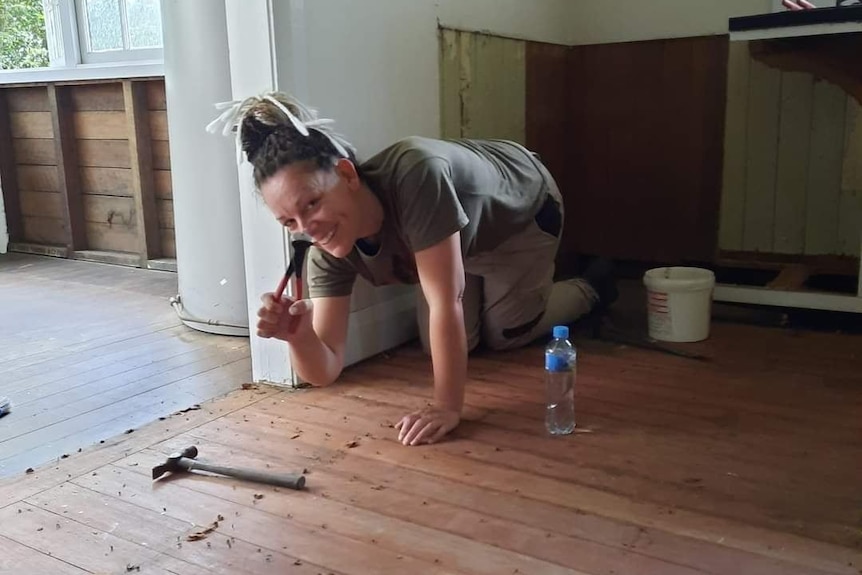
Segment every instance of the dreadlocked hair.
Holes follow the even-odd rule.
[[[284,167],[293,164],[307,162],[319,169],[331,169],[342,156],[327,137],[314,129],[309,130],[308,136],[304,136],[290,124],[270,125],[264,124],[252,116],[243,120],[242,135],[242,148],[253,167],[254,182],[258,186]],[[355,158],[351,155],[347,157],[355,162]]]
[[[226,111],[206,128],[212,132],[220,122],[225,124],[224,133],[236,131],[239,146],[253,167],[253,175],[256,187],[272,176],[280,169],[288,165],[305,162],[318,169],[331,169],[339,159],[346,158],[357,164],[355,150],[344,138],[330,129],[333,120],[319,118],[316,110],[307,107],[290,95],[279,92],[271,92],[236,102],[227,102],[216,106]]]

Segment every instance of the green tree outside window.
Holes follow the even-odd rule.
[[[46,32],[42,0],[0,0],[0,69],[14,69],[44,67],[49,66]]]

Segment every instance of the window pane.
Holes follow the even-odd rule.
[[[49,65],[44,14],[41,0],[0,0],[0,69],[14,69],[44,67]]]
[[[126,0],[130,48],[162,48],[162,36],[159,0]]]
[[[118,0],[86,0],[86,14],[89,32],[90,50],[96,52],[110,50],[123,49],[123,38]]]

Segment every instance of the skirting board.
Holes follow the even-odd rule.
[[[794,308],[858,313],[862,313],[862,297],[858,296],[819,292],[810,292],[766,289],[768,288],[721,284],[715,286],[713,299],[716,301],[753,304]]]
[[[398,296],[351,313],[349,322],[345,365],[351,365],[407,342],[418,336],[418,326],[416,318],[416,295],[412,290]]]

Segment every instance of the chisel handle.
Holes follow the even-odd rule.
[[[277,474],[264,472],[248,469],[231,467],[211,464],[191,459],[184,458],[179,461],[179,466],[189,471],[198,470],[206,471],[235,478],[254,482],[300,490],[304,488],[306,479],[304,475],[284,474]]]

